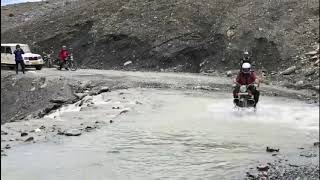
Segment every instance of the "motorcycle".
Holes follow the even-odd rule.
[[[240,92],[236,93],[236,98],[234,98],[234,102],[235,106],[242,108],[256,107],[255,106],[255,102],[254,97],[252,93],[249,89],[250,86],[254,86],[257,87],[257,85],[255,84],[250,84],[248,85],[240,85],[239,91]]]
[[[52,49],[51,51],[52,52],[48,54],[44,52],[43,51],[44,57],[43,55],[43,60],[46,67],[51,68],[53,64],[53,61],[51,56],[53,53]]]
[[[68,56],[66,63],[67,67],[72,71],[78,70],[77,69],[77,67],[74,61],[72,53],[70,56]]]
[[[70,69],[72,71],[78,70],[77,69],[77,67],[74,61],[73,55],[72,53],[66,58],[65,63],[64,63],[62,68],[65,67],[63,68]],[[60,70],[60,63],[63,63],[58,59],[55,61],[57,65],[57,69]],[[70,51],[72,50],[70,47]]]

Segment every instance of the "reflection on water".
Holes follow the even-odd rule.
[[[144,104],[136,108],[134,112],[121,117],[113,124],[79,137],[67,138],[58,144],[50,143],[27,145],[14,148],[7,157],[2,159],[2,177],[9,180],[25,178],[34,180],[53,179],[92,179],[96,180],[137,179],[241,179],[249,165],[274,158],[265,152],[266,145],[280,148],[282,153],[296,151],[297,147],[308,146],[314,141],[318,141],[319,125],[318,106],[308,105],[301,102],[279,98],[262,97],[257,112],[247,111],[237,111],[233,108],[229,94],[216,93],[203,96],[198,92],[185,94],[179,91],[141,90],[128,90],[127,95],[134,97],[143,97],[140,101]],[[92,100],[102,108],[93,109],[88,115],[91,119],[94,114],[97,118],[103,116],[103,103],[101,94]],[[67,107],[68,113],[72,113],[76,116],[77,112],[72,112]]]

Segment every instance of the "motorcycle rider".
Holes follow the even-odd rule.
[[[60,67],[57,69],[61,70],[64,65],[66,62],[66,61],[70,54],[67,49],[65,45],[63,45],[62,48],[59,53],[60,63]],[[65,67],[66,70],[69,70],[67,69],[69,68]]]
[[[253,85],[248,87],[248,90],[250,90],[254,97],[255,102],[254,106],[255,108],[258,102],[260,93],[256,88],[256,84],[258,87],[259,83],[259,82],[255,72],[251,71],[251,64],[246,62],[242,64],[241,70],[237,76],[237,77],[235,80],[234,88],[233,93],[234,98],[237,98],[237,94],[240,90],[240,86],[243,85]],[[236,104],[238,103],[238,99],[234,99],[234,103]]]
[[[248,51],[244,51],[243,56],[243,57],[240,61],[240,71],[242,67],[242,66],[244,63],[248,63],[253,66],[252,63],[251,58]],[[251,70],[252,71],[253,71],[252,67]]]

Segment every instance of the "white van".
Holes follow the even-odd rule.
[[[19,44],[21,48],[25,53],[26,54],[22,54],[23,60],[24,58],[24,63],[26,67],[34,67],[38,70],[42,70],[41,69],[44,64],[44,62],[41,56],[42,55],[31,53],[29,46],[27,44],[11,43],[9,44],[1,44],[1,66],[9,66],[10,68],[14,68],[16,63],[15,62],[15,57],[14,52],[16,48],[16,45]]]

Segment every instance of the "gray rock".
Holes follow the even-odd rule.
[[[270,148],[271,147],[266,147],[266,152],[279,152],[280,149]]]
[[[82,99],[89,94],[85,93],[75,93],[75,95],[78,99]]]
[[[209,69],[211,70],[207,70],[204,72],[209,73],[214,73],[216,71],[214,70],[213,70]]]
[[[65,135],[65,132],[63,132],[59,130],[58,131],[57,135]]]
[[[119,113],[122,114],[129,112],[129,110],[125,110],[127,109],[123,110]]]
[[[229,78],[230,77],[233,75],[232,71],[227,71],[226,74]]]
[[[319,55],[315,55],[311,57],[310,56],[310,60],[314,60],[319,59]]]
[[[27,136],[29,134],[25,132],[22,132],[21,135],[21,137]]]
[[[8,143],[5,147],[5,149],[10,149],[11,147]]]
[[[50,100],[50,102],[60,104],[62,104],[68,101],[68,99],[61,97],[56,97],[58,98],[54,98]]]
[[[315,69],[311,69],[307,71],[306,70],[305,76],[309,76],[313,75],[316,71]]]
[[[288,68],[279,74],[285,75],[289,75],[295,72],[297,68],[296,66],[292,66]]]
[[[143,105],[141,104],[144,104],[138,101],[136,101],[135,104]]]
[[[110,88],[105,86],[106,87],[101,87],[99,91],[98,90],[98,94],[106,92],[110,92]]]
[[[311,51],[304,54],[307,55],[312,56],[317,54],[317,51]]]
[[[297,165],[289,163],[289,166],[294,167],[299,167],[299,165]]]
[[[84,129],[88,132],[92,130],[96,128],[95,127],[89,126],[88,126]]]
[[[295,83],[296,88],[297,87],[300,87],[304,85],[304,82],[302,80]]]
[[[274,75],[276,75],[278,73],[274,71],[270,71],[272,72],[269,74]]]
[[[128,61],[124,63],[124,66],[126,66],[133,63],[131,62],[133,61]]]
[[[257,167],[257,170],[260,171],[268,171],[269,170],[269,166],[267,165],[261,165]]]
[[[256,178],[257,176],[250,173],[251,172],[246,172],[246,176],[250,178]]]
[[[35,141],[34,140],[34,138],[32,137],[30,137],[26,139],[25,142]]]
[[[213,89],[208,86],[197,86],[193,88],[196,89],[207,90],[211,90]]]
[[[312,153],[306,153],[304,154],[300,154],[300,156],[308,158],[317,157],[317,155]]]
[[[69,136],[78,136],[82,134],[80,130],[76,129],[69,129],[71,130],[67,130],[64,134],[64,135]]]

